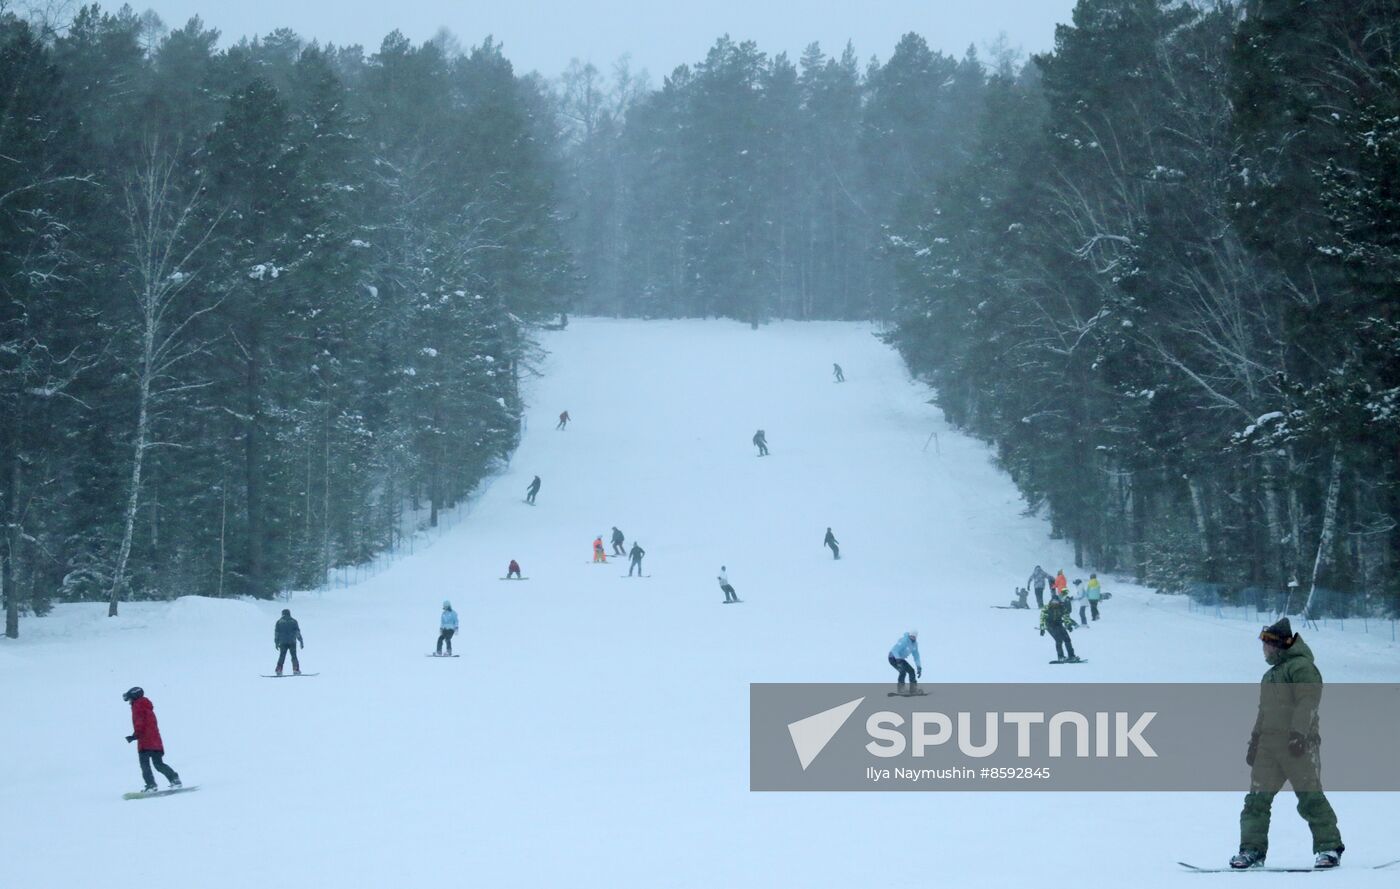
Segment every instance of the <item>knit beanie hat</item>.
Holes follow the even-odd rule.
[[[1282,648],[1287,648],[1291,646],[1296,638],[1291,629],[1288,617],[1283,617],[1273,625],[1263,628],[1259,638],[1264,641]]]

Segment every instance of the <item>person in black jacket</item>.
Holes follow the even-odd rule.
[[[615,525],[612,529],[611,541],[613,546],[613,556],[622,556],[626,555],[624,546],[625,536]]]
[[[629,554],[630,562],[628,576],[632,576],[633,569],[635,568],[638,575],[642,576],[642,559],[645,555],[645,551],[640,546],[635,540]]]
[[[1070,632],[1075,625],[1069,600],[1057,594],[1052,594],[1049,601],[1041,610],[1040,635],[1044,636],[1048,630],[1055,642],[1058,662],[1076,662],[1080,659],[1076,656],[1070,637]]]
[[[844,373],[839,363],[833,363],[833,371],[836,383],[845,382]]]
[[[535,503],[535,498],[541,487],[541,481],[540,476],[536,475],[527,490],[526,502],[532,505]]]
[[[292,617],[289,609],[283,609],[281,618],[275,623],[274,640],[279,655],[276,667],[276,675],[282,675],[286,656],[290,652],[294,674],[299,676],[300,672],[297,650],[298,643],[304,649],[304,641],[300,631],[298,622]]]
[[[839,545],[830,527],[827,527],[824,541],[824,545],[830,548],[833,554],[833,559],[838,560],[840,559]]]

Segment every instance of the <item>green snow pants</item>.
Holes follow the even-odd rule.
[[[1305,755],[1295,756],[1289,752],[1286,735],[1268,734],[1260,737],[1260,744],[1251,773],[1251,790],[1246,796],[1240,818],[1241,836],[1240,849],[1267,852],[1272,803],[1286,781],[1291,784],[1297,795],[1297,811],[1306,820],[1312,833],[1314,853],[1338,849],[1343,846],[1336,815],[1321,789],[1319,744],[1315,741],[1310,744]]]

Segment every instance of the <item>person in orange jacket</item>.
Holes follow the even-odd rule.
[[[1058,571],[1053,584],[1054,589],[1057,593],[1064,594],[1068,587],[1068,581],[1062,569]]]
[[[593,541],[593,563],[606,563],[607,558],[601,535]]]

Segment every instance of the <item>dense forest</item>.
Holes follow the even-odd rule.
[[[874,318],[894,325],[890,337],[956,424],[990,442],[1027,497],[1077,549],[1082,567],[1120,571],[1166,589],[1295,612],[1371,614],[1400,606],[1400,288],[1400,6],[1386,0],[1081,0],[1049,52],[1021,64],[1004,46],[954,59],[908,34],[884,63],[809,48],[797,63],[724,38],[696,66],[679,68],[654,92],[624,67],[607,84],[590,65],[572,68],[560,90],[569,163],[566,191],[587,309],[640,316],[726,316],[757,323],[770,318]]]
[[[516,445],[521,415],[520,378],[531,370],[531,325],[557,314],[575,285],[554,190],[557,179],[550,92],[537,78],[520,78],[490,40],[465,53],[443,40],[416,46],[394,33],[373,53],[319,46],[284,31],[219,49],[219,34],[197,19],[168,32],[154,15],[87,7],[60,27],[46,27],[5,11],[0,1],[0,440],[0,573],[11,638],[21,610],[43,611],[52,600],[120,600],[193,594],[261,596],[318,585],[330,566],[361,562],[463,498]]]
[[[522,409],[520,383],[537,354],[531,331],[569,311],[626,316],[876,320],[956,425],[992,443],[1000,462],[1087,568],[1121,572],[1166,590],[1320,615],[1400,610],[1400,10],[1386,0],[1081,0],[1049,52],[1026,60],[1002,43],[949,56],[909,33],[882,59],[810,45],[796,61],[727,36],[652,87],[645,73],[575,62],[556,84],[518,73],[491,39],[465,50],[446,32],[420,46],[392,33],[376,52],[323,46],[286,31],[230,44],[197,19],[171,31],[153,15],[88,7],[60,26],[24,19],[0,3],[0,526],[0,576],[11,636],[19,613],[60,600],[271,594],[319,584],[330,567],[361,562],[468,495],[516,445]]]

